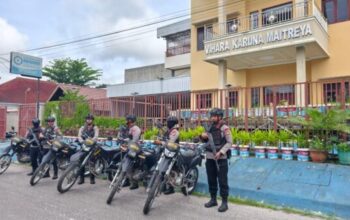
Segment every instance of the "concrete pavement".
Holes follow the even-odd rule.
[[[87,183],[81,186],[76,185],[68,192],[64,194],[58,193],[56,189],[56,181],[49,179],[43,179],[34,187],[29,186],[29,178],[25,175],[30,169],[26,166],[12,164],[8,171],[0,176],[0,219],[5,220],[16,220],[20,219],[31,220],[60,220],[131,219],[181,219],[185,220],[198,219],[253,219],[257,220],[274,219],[278,220],[287,219],[294,219],[303,220],[316,218],[307,217],[261,208],[240,205],[230,204],[228,213],[218,213],[216,208],[210,209],[203,208],[203,205],[208,199],[194,196],[186,197],[179,193],[167,196],[163,195],[157,198],[149,215],[144,217],[142,210],[146,195],[143,188],[131,192],[127,189],[116,195],[113,202],[110,206],[106,204],[106,199],[109,192],[108,187],[109,181],[97,180],[97,185],[91,185]]]

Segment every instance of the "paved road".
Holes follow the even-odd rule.
[[[81,186],[76,185],[68,192],[64,194],[59,194],[56,189],[56,181],[49,179],[42,180],[37,186],[33,187],[29,186],[29,179],[25,174],[29,171],[29,167],[22,165],[16,165],[12,164],[8,171],[4,174],[0,176],[0,219],[5,220],[16,220],[20,219],[31,220],[82,220],[89,219],[93,220],[97,219],[101,220],[114,219],[176,219],[188,220],[195,219],[265,219],[294,219],[303,220],[316,218],[305,217],[272,210],[240,205],[230,204],[229,211],[223,214],[216,211],[216,209],[206,209],[203,206],[207,199],[193,196],[189,197],[184,197],[180,192],[173,195],[157,197],[149,216],[142,215],[142,209],[146,196],[143,188],[132,192],[127,189],[116,195],[115,199],[110,207],[105,203],[108,192],[108,181],[98,180],[96,185],[85,184]]]

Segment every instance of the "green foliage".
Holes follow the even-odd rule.
[[[290,141],[291,137],[291,134],[288,132],[284,130],[281,130],[278,135],[279,141],[283,142],[281,143],[286,143]]]
[[[251,136],[249,132],[244,131],[240,131],[238,134],[238,140],[241,144],[245,145],[249,145],[251,141]]]
[[[312,140],[310,146],[311,149],[323,151],[328,150],[332,147],[323,139],[321,139],[317,136],[315,136]]]
[[[79,90],[73,91],[75,90],[68,90],[64,92],[64,96],[60,97],[59,100],[62,101],[86,101],[86,98],[83,96],[79,95]]]
[[[231,128],[232,139],[232,143],[237,143],[239,140],[239,130],[236,128]]]
[[[343,143],[338,144],[337,146],[337,150],[340,152],[350,152],[350,147],[348,143],[343,142]]]
[[[126,124],[125,118],[114,118],[98,116],[99,117],[95,117],[94,124],[95,122],[95,125],[101,128],[106,128],[117,129],[121,126]]]
[[[152,140],[157,136],[159,131],[157,127],[156,129],[154,126],[154,128],[147,130],[144,132],[144,139],[147,140]]]
[[[262,146],[265,140],[266,142],[267,138],[267,133],[263,131],[259,130],[257,130],[253,132],[252,136],[252,140],[256,146]]]
[[[298,132],[295,138],[296,143],[297,141],[298,148],[306,148],[310,147],[308,145],[308,141],[304,133],[300,132]]]
[[[278,140],[278,133],[273,130],[269,130],[266,135],[267,135],[267,139],[266,139],[268,142],[270,146],[277,146]]]
[[[181,141],[193,141],[194,138],[199,137],[204,131],[205,133],[205,131],[204,127],[200,126],[199,126],[194,129],[180,130],[180,136],[179,136]]]
[[[80,59],[74,60],[70,58],[66,58],[64,59],[56,59],[52,61],[48,65],[43,68],[43,75],[58,83],[62,83],[78,85],[82,86],[87,84],[93,81],[98,80],[101,75],[101,70],[93,69],[89,66],[84,58]]]
[[[44,111],[44,119],[46,119],[50,116],[54,116],[56,119],[56,120],[58,124],[61,120],[61,111],[59,109],[59,102],[55,101],[53,101],[45,104]]]

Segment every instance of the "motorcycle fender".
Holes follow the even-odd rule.
[[[80,151],[76,153],[71,156],[70,161],[72,162],[76,162],[80,161],[81,158],[84,157],[85,153]]]
[[[163,158],[162,162],[159,164],[158,165],[158,169],[160,173],[165,173],[167,170],[172,160],[173,159],[167,158]]]
[[[201,164],[202,159],[200,155],[198,156],[196,156],[193,158],[189,167],[192,168],[190,167],[194,167],[198,165],[202,165]]]

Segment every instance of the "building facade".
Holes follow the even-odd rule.
[[[271,105],[301,107],[339,102],[346,103],[350,100],[349,91],[350,64],[347,54],[350,49],[348,42],[348,37],[350,33],[350,0],[243,0],[239,1],[229,0],[191,0],[191,11],[191,86],[193,93],[191,106],[195,109],[210,108],[215,106],[242,109],[248,113],[248,109],[267,107]]]

